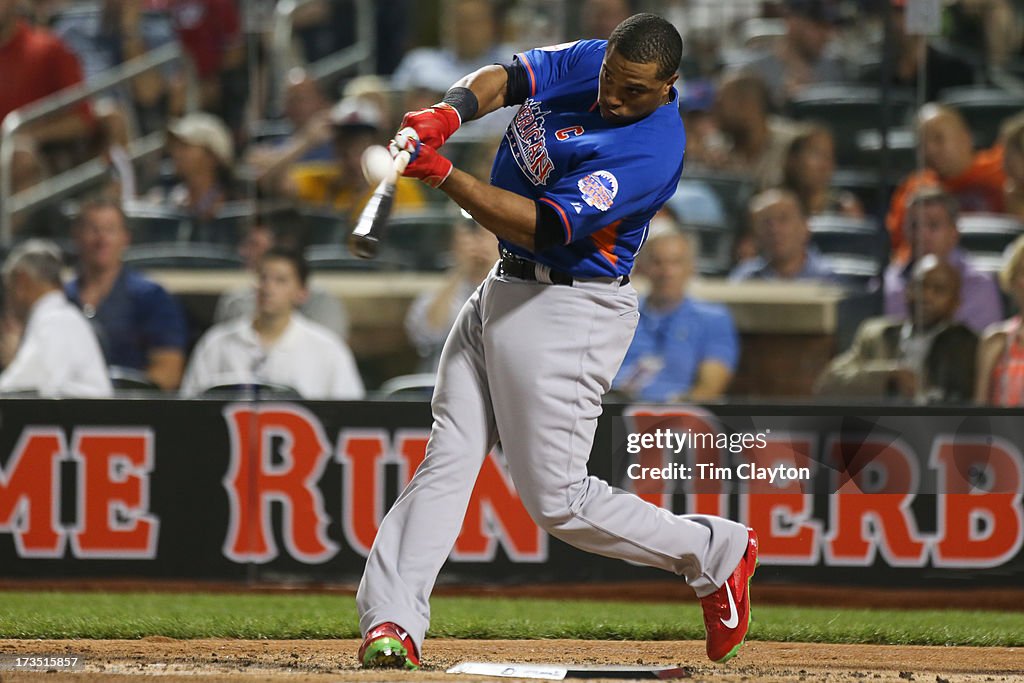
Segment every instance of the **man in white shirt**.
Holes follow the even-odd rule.
[[[12,250],[2,268],[7,302],[16,324],[24,327],[15,351],[12,344],[4,346],[14,352],[0,377],[0,393],[34,391],[45,397],[94,397],[111,396],[112,388],[106,364],[94,332],[80,311],[65,298],[61,276],[61,252],[54,243],[43,240],[28,240]]]
[[[259,265],[255,316],[250,318],[238,319],[215,325],[198,341],[186,372],[181,391],[184,396],[193,396],[215,386],[258,383],[288,386],[305,399],[362,399],[365,391],[351,352],[332,331],[294,311],[307,297],[308,265],[298,252],[276,247],[267,251]]]

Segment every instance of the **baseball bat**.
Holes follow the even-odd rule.
[[[348,247],[351,253],[362,259],[371,259],[376,257],[382,235],[392,209],[397,180],[404,171],[411,158],[409,152],[403,151],[397,155],[389,172],[380,182],[359,217],[355,227],[348,239]]]

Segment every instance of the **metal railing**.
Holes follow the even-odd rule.
[[[325,80],[356,66],[360,75],[369,75],[375,73],[376,23],[374,0],[355,0],[356,42],[352,45],[310,64],[303,64],[296,60],[292,48],[295,12],[316,0],[279,0],[274,9],[274,22],[271,38],[275,95],[274,104],[280,107],[287,82],[287,74],[290,69],[301,66],[316,81]]]
[[[9,245],[12,239],[12,222],[15,214],[68,196],[100,178],[107,172],[108,164],[98,157],[13,195],[11,174],[16,134],[37,121],[50,117],[101,93],[117,87],[144,73],[172,64],[180,64],[185,76],[186,97],[185,110],[191,112],[197,110],[199,99],[198,86],[191,60],[187,58],[179,45],[171,44],[146,53],[107,71],[90,82],[69,87],[43,99],[13,111],[4,118],[0,130],[0,244]],[[164,143],[164,131],[157,131],[145,136],[129,141],[127,151],[133,162],[160,149]]]

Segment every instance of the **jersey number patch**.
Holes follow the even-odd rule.
[[[556,139],[560,141],[565,141],[571,136],[581,136],[584,132],[584,127],[577,125],[572,126],[557,130],[555,134]]]

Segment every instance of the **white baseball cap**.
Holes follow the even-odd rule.
[[[362,127],[374,129],[379,131],[383,126],[383,115],[379,108],[371,99],[356,96],[344,98],[332,108],[330,118],[332,125],[337,128],[356,127]]]
[[[216,116],[203,112],[193,112],[168,124],[168,133],[186,143],[202,147],[211,152],[221,164],[230,168],[234,162],[234,147],[228,127]]]

